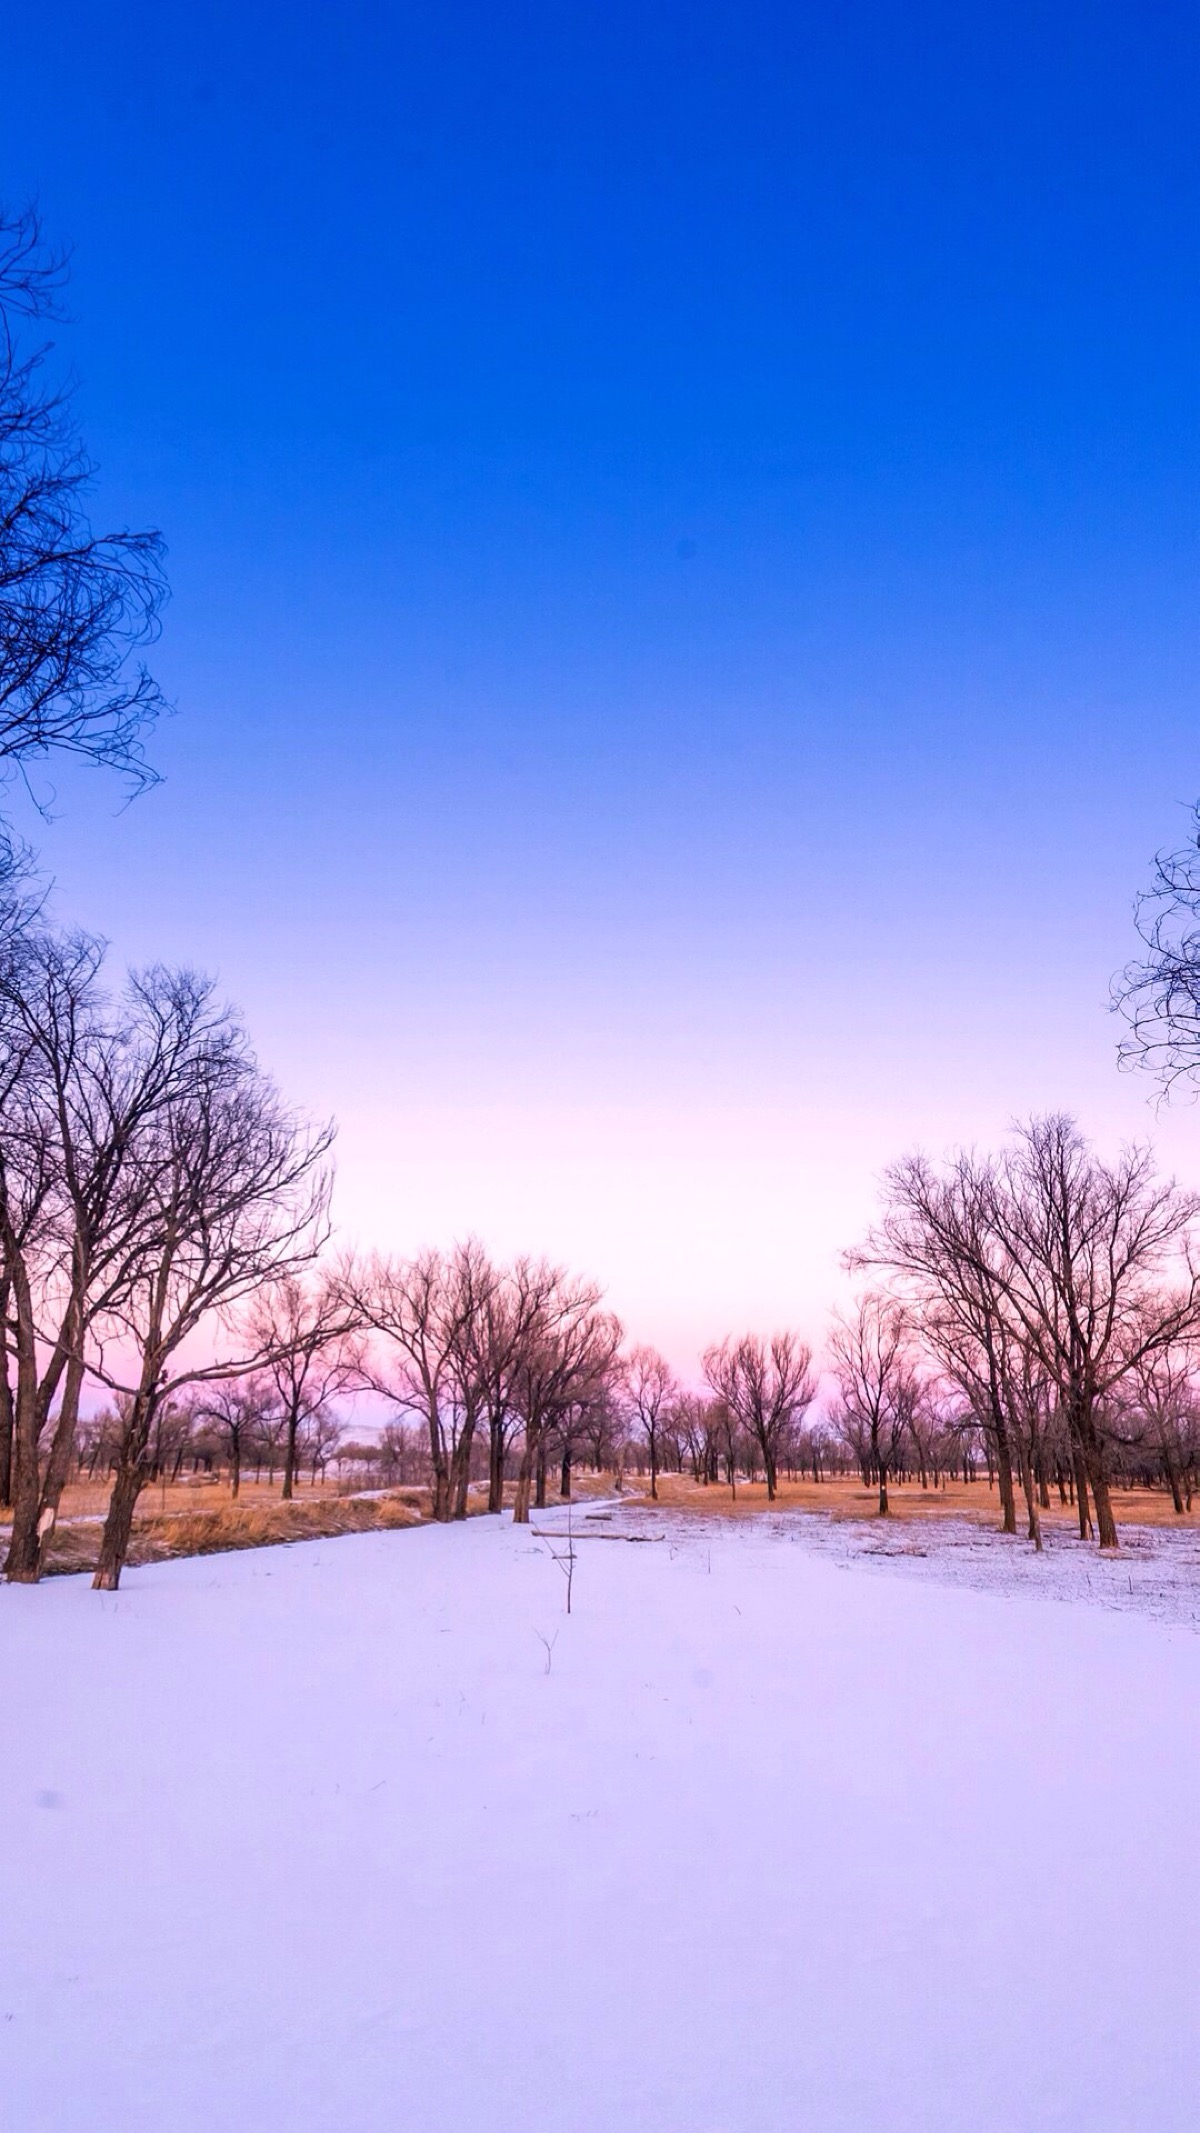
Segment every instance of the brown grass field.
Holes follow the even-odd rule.
[[[780,1481],[775,1506],[768,1506],[765,1483],[739,1484],[733,1497],[727,1485],[699,1485],[689,1477],[671,1474],[659,1476],[659,1503],[663,1508],[706,1516],[732,1517],[753,1516],[769,1509],[823,1513],[837,1520],[869,1520],[878,1518],[878,1492],[865,1489],[857,1477],[836,1477],[821,1483]],[[922,1490],[916,1482],[889,1485],[890,1516],[898,1521],[926,1521],[952,1517],[966,1519],[983,1527],[1000,1527],[999,1494],[984,1477],[967,1484],[956,1480],[941,1488]],[[1200,1527],[1200,1502],[1178,1517],[1165,1490],[1113,1490],[1114,1511],[1118,1524],[1167,1527],[1177,1530]],[[1078,1530],[1074,1505],[1060,1506],[1057,1490],[1052,1488],[1050,1509],[1041,1511],[1045,1527]],[[639,1480],[635,1488],[626,1487],[628,1501],[650,1503],[649,1488]],[[1023,1530],[1024,1505],[1018,1489],[1018,1527]]]
[[[135,1517],[142,1520],[178,1514],[211,1513],[235,1508],[227,1476],[199,1475],[165,1483],[149,1483],[143,1490]],[[64,1492],[60,1513],[61,1519],[104,1518],[112,1485],[107,1477],[91,1481],[81,1480],[71,1483]],[[252,1474],[243,1476],[236,1508],[242,1511],[267,1509],[280,1504],[280,1479],[255,1481]],[[331,1479],[313,1486],[306,1477],[298,1483],[294,1502],[307,1504],[339,1500],[338,1485]],[[416,1487],[403,1493],[420,1496],[424,1493]]]
[[[138,1506],[129,1561],[134,1564],[419,1524],[429,1519],[429,1492],[417,1487],[341,1495],[334,1484],[303,1485],[290,1503],[281,1502],[278,1484],[245,1480],[235,1503],[226,1480],[189,1480],[147,1487]],[[685,1475],[660,1475],[658,1507],[700,1518],[752,1518],[769,1510],[819,1513],[840,1521],[876,1521],[877,1496],[856,1478],[838,1477],[822,1483],[781,1481],[775,1505],[768,1505],[764,1483],[738,1483],[735,1496],[726,1485],[701,1486]],[[898,1523],[960,1518],[986,1529],[999,1529],[998,1493],[984,1479],[923,1490],[915,1482],[890,1487],[890,1517]],[[80,1482],[66,1490],[48,1564],[51,1574],[83,1571],[94,1567],[108,1495],[108,1484]],[[1119,1525],[1179,1529],[1200,1527],[1200,1499],[1191,1512],[1177,1516],[1165,1491],[1114,1490],[1114,1508]],[[1048,1530],[1077,1531],[1076,1511],[1052,1490],[1052,1504],[1041,1514]],[[576,1496],[581,1502],[612,1493],[613,1476],[589,1473],[576,1476]],[[631,1509],[651,1509],[653,1504],[644,1477],[626,1476],[623,1499]],[[472,1512],[483,1510],[483,1491],[473,1489]],[[1018,1497],[1018,1530],[1023,1530],[1023,1505]]]
[[[278,1485],[245,1483],[234,1503],[227,1481],[199,1486],[188,1482],[147,1487],[136,1512],[129,1562],[134,1564],[417,1524],[429,1516],[428,1492],[409,1487],[378,1494],[339,1495],[334,1485],[302,1488],[291,1502],[281,1502]],[[94,1568],[109,1494],[107,1483],[73,1483],[65,1492],[47,1566],[51,1575],[83,1571]],[[7,1529],[0,1525],[0,1542]]]

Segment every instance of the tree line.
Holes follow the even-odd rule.
[[[352,1467],[428,1486],[435,1520],[465,1519],[473,1501],[523,1521],[552,1494],[569,1499],[576,1466],[623,1476],[687,1471],[704,1487],[761,1478],[774,1502],[782,1479],[859,1474],[885,1517],[900,1479],[928,1488],[983,1473],[997,1488],[1002,1530],[1015,1534],[1019,1491],[1035,1548],[1052,1492],[1076,1507],[1081,1535],[1118,1545],[1111,1491],[1118,1482],[1164,1488],[1181,1514],[1192,1502],[1200,1456],[1200,1197],[1158,1177],[1144,1147],[1104,1162],[1068,1117],[1034,1119],[997,1155],[961,1154],[940,1166],[914,1154],[887,1172],[880,1218],[847,1263],[871,1283],[834,1322],[822,1367],[796,1332],[729,1338],[705,1351],[702,1387],[687,1387],[653,1346],[629,1343],[597,1284],[532,1256],[497,1266],[477,1240],[407,1256],[327,1254],[331,1134],[293,1116],[255,1063],[240,1025],[199,980],[157,970],[110,998],[97,944],[28,927],[0,979],[0,1297],[0,1492],[13,1503],[6,1575],[38,1577],[72,1465],[112,1481],[96,1585],[115,1586],[128,1549],[134,1507],[145,1482],[200,1464],[224,1466],[235,1492],[247,1467],[279,1474],[286,1499],[306,1463],[316,1475],[342,1450],[341,1396],[369,1392],[392,1415],[376,1446],[354,1445]],[[116,1396],[100,1418],[81,1419],[80,1392],[88,1380]]]
[[[68,1478],[81,1464],[112,1483],[95,1583],[117,1585],[141,1488],[172,1461],[219,1457],[235,1485],[250,1454],[278,1472],[284,1497],[333,1454],[340,1396],[369,1391],[393,1414],[376,1447],[357,1447],[359,1469],[420,1472],[439,1520],[464,1517],[475,1484],[495,1511],[509,1481],[519,1522],[584,1460],[611,1472],[688,1467],[702,1485],[761,1475],[773,1501],[782,1477],[858,1470],[888,1515],[890,1485],[911,1473],[927,1484],[983,1466],[997,1483],[1005,1531],[1016,1532],[1018,1489],[1035,1546],[1052,1487],[1077,1505],[1081,1533],[1115,1546],[1114,1477],[1165,1487],[1181,1511],[1196,1487],[1197,1197],[1157,1177],[1144,1147],[1103,1163],[1069,1117],[1033,1120],[997,1154],[904,1158],[887,1173],[879,1222],[846,1261],[865,1289],[833,1328],[822,1367],[795,1331],[726,1339],[705,1352],[701,1385],[684,1387],[652,1347],[630,1346],[596,1284],[532,1256],[497,1268],[478,1242],[415,1255],[328,1257],[333,1128],[300,1117],[259,1065],[242,1020],[197,972],[156,966],[115,982],[102,940],[51,924],[31,860],[0,822],[0,1502],[12,1511],[5,1574],[27,1582],[40,1576]],[[144,744],[164,701],[144,662],[166,598],[162,536],[92,523],[93,468],[75,426],[70,391],[52,380],[50,329],[61,317],[66,262],[48,250],[33,212],[0,213],[0,775],[68,755],[115,771],[134,791],[154,781]],[[1116,988],[1129,1028],[1125,1060],[1150,1064],[1167,1082],[1200,1074],[1200,866],[1193,843],[1162,858],[1139,917],[1145,953]],[[83,1411],[98,1389],[108,1400],[100,1416]]]

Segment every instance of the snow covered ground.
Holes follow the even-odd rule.
[[[783,1511],[738,1519],[736,1531],[760,1541],[765,1534],[818,1551],[846,1565],[878,1567],[986,1591],[1033,1594],[1045,1598],[1088,1603],[1200,1629],[1200,1533],[1190,1528],[1121,1526],[1119,1553],[1107,1556],[1057,1526],[1048,1528],[1044,1553],[1039,1557],[1023,1536],[1005,1541],[994,1529],[969,1520],[941,1516],[915,1520],[898,1517],[887,1523]],[[618,1531],[663,1534],[673,1546],[693,1545],[712,1530],[706,1517],[696,1533],[694,1521],[640,1507],[634,1511],[614,1506],[605,1510],[605,1523],[616,1520]],[[562,1523],[557,1507],[550,1515],[550,1523]]]
[[[0,1798],[5,1847],[0,1973],[0,2119],[16,2133],[727,2133],[1194,2133],[1200,1907],[1200,1639],[1190,1625],[1187,1550],[1166,1548],[1167,1620],[1103,1605],[1141,1571],[1060,1549],[1035,1592],[1024,1553],[971,1537],[920,1555],[861,1557],[878,1533],[797,1520],[727,1523],[580,1515],[573,1615],[547,1541],[488,1521],[166,1564],[134,1572],[114,1598],[73,1579],[0,1592],[5,1719]],[[886,1546],[930,1548],[910,1527]]]

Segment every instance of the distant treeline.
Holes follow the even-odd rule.
[[[198,973],[155,965],[113,985],[102,940],[51,924],[29,860],[0,825],[0,1505],[11,1512],[5,1576],[38,1579],[69,1478],[79,1472],[111,1482],[95,1584],[116,1587],[146,1481],[201,1470],[278,1476],[282,1497],[329,1471],[428,1486],[435,1519],[464,1518],[473,1486],[499,1511],[508,1484],[518,1522],[584,1464],[613,1475],[683,1469],[709,1487],[761,1476],[773,1500],[781,1477],[859,1472],[887,1516],[890,1484],[907,1475],[932,1488],[951,1474],[994,1476],[1004,1530],[1015,1534],[1019,1491],[1034,1545],[1051,1489],[1076,1502],[1081,1534],[1115,1547],[1114,1480],[1165,1488],[1182,1512],[1197,1476],[1200,1200],[1157,1177],[1145,1148],[1103,1163],[1068,1117],[1035,1119],[997,1155],[905,1159],[888,1172],[879,1224],[848,1261],[865,1288],[833,1328],[820,1366],[797,1332],[731,1337],[708,1349],[696,1385],[683,1387],[654,1348],[630,1344],[595,1284],[532,1256],[498,1268],[477,1241],[406,1257],[328,1257],[332,1132],[293,1111],[258,1064],[242,1020]],[[135,789],[154,781],[143,744],[163,701],[144,663],[166,592],[158,533],[96,533],[86,510],[92,468],[73,424],[70,393],[48,379],[46,322],[58,317],[63,263],[45,248],[35,213],[0,211],[0,776],[62,755],[109,767]],[[1131,1052],[1169,1080],[1200,1077],[1200,860],[1195,847],[1161,859],[1140,919],[1146,957],[1122,981]],[[394,1418],[377,1444],[347,1442],[342,1401],[368,1390]],[[109,1403],[97,1419],[83,1419],[97,1393]]]

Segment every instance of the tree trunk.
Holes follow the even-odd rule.
[[[1036,1552],[1043,1552],[1043,1544],[1032,1462],[1023,1442],[1019,1442],[1018,1453],[1021,1481],[1026,1503],[1028,1519],[1028,1538],[1034,1545]]]
[[[540,1509],[545,1509],[546,1502],[547,1459],[544,1445],[539,1443],[535,1464],[535,1490],[534,1507]]]
[[[522,1455],[517,1480],[513,1514],[513,1524],[527,1524],[530,1520],[530,1505],[534,1460],[534,1451],[527,1439]]]
[[[158,1399],[152,1381],[150,1390],[141,1389],[134,1399],[124,1433],[93,1583],[93,1590],[116,1590],[127,1556],[135,1508],[146,1476],[146,1454]]]
[[[6,1327],[8,1304],[8,1283],[0,1283],[0,1508],[10,1507],[12,1499],[12,1462],[14,1419],[13,1395],[8,1366],[8,1347]]]
[[[43,1572],[50,1539],[53,1532],[76,1441],[80,1397],[84,1375],[82,1353],[75,1352],[68,1364],[64,1380],[61,1405],[45,1467],[37,1526],[38,1572]]]
[[[501,1512],[503,1507],[504,1431],[502,1418],[492,1417],[489,1422],[489,1478],[488,1511],[493,1514]]]
[[[12,1487],[13,1523],[4,1575],[12,1582],[36,1582],[38,1575],[39,1436],[43,1419],[37,1380],[37,1362],[31,1294],[22,1264],[12,1279],[12,1295],[17,1317],[17,1370]]]
[[[451,1460],[450,1490],[451,1500],[451,1516],[456,1522],[467,1519],[470,1479],[470,1466],[474,1432],[474,1420],[470,1417],[465,1421]]]
[[[572,1495],[572,1456],[571,1447],[568,1442],[563,1449],[560,1472],[560,1500],[569,1501]]]
[[[288,1412],[285,1445],[285,1457],[280,1501],[293,1500],[297,1469],[297,1448],[299,1417],[298,1407],[291,1405]]]
[[[97,1567],[93,1577],[93,1589],[116,1591],[127,1556],[135,1508],[144,1478],[144,1470],[141,1464],[123,1460],[118,1468],[103,1533]]]
[[[1184,1503],[1178,1475],[1165,1433],[1160,1439],[1163,1462],[1174,1510],[1177,1515],[1184,1515]]]
[[[1085,1464],[1082,1451],[1073,1427],[1070,1432],[1073,1476],[1080,1540],[1087,1541],[1094,1535],[1090,1511],[1088,1484]]]
[[[768,1502],[776,1501],[777,1487],[777,1464],[774,1452],[764,1442],[763,1449],[763,1454]]]
[[[1080,1445],[1096,1513],[1098,1541],[1101,1550],[1118,1549],[1119,1541],[1104,1462],[1103,1449],[1091,1410],[1085,1410],[1078,1416],[1077,1425]]]
[[[1017,1530],[1016,1507],[1012,1453],[1006,1418],[997,1398],[993,1401],[992,1430],[995,1442],[997,1476],[1002,1516],[1002,1533],[1015,1535]]]

